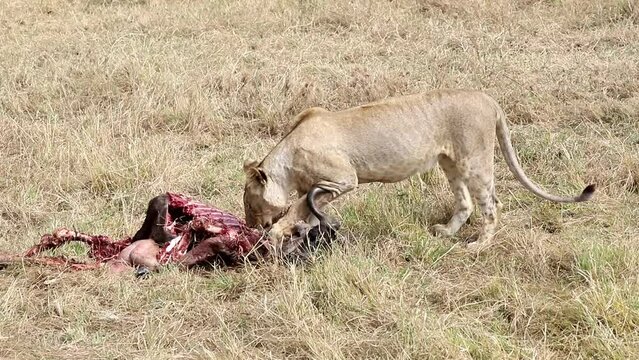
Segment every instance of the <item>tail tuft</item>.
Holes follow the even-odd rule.
[[[586,201],[591,199],[595,191],[596,187],[594,184],[590,184],[582,191],[581,195],[577,198],[577,202],[581,202]]]

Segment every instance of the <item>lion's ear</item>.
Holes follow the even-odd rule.
[[[243,169],[248,175],[251,168],[256,168],[259,163],[255,160],[245,160],[244,164],[243,165]]]
[[[267,177],[265,173],[262,169],[258,167],[258,161],[251,161],[247,160],[244,164],[244,170],[248,177],[258,181],[263,185],[265,185],[267,181]]]

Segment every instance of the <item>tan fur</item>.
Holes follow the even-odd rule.
[[[518,162],[510,141],[504,113],[497,102],[483,92],[462,90],[439,90],[426,93],[392,98],[337,112],[331,112],[318,108],[309,109],[301,113],[293,130],[277,144],[261,163],[245,162],[247,177],[244,196],[246,218],[250,225],[268,226],[276,221],[269,234],[277,239],[290,234],[296,222],[311,218],[304,196],[312,186],[316,185],[327,191],[317,198],[320,207],[364,183],[374,182],[393,183],[430,169],[438,163],[446,173],[456,200],[455,212],[448,223],[435,225],[436,233],[447,235],[455,234],[472,213],[474,197],[482,210],[483,226],[477,244],[485,244],[493,237],[497,222],[497,212],[501,205],[495,194],[493,169],[495,137],[497,138],[509,168],[526,188],[544,199],[561,202],[575,202],[589,200],[595,187],[590,185],[580,196],[564,198],[546,193],[526,177]],[[294,190],[300,197],[286,212],[288,197]]]

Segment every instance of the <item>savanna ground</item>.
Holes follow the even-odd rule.
[[[290,127],[293,116],[310,105],[335,110],[386,97],[445,87],[484,88],[502,104],[509,118],[515,147],[527,173],[546,188],[560,194],[578,193],[590,181],[599,185],[594,202],[562,206],[537,199],[515,181],[499,154],[497,158],[497,191],[505,205],[496,245],[475,257],[458,244],[478,232],[477,214],[454,240],[431,236],[426,227],[447,218],[452,210],[452,196],[440,169],[397,185],[367,185],[336,203],[329,211],[343,220],[340,243],[305,266],[270,264],[215,271],[207,276],[168,269],[144,281],[100,272],[73,273],[49,268],[14,266],[0,271],[0,358],[405,358],[639,358],[639,67],[639,6],[635,1],[420,0],[332,2],[327,0],[227,1],[7,0],[0,2],[0,251],[20,252],[57,226],[74,226],[83,231],[123,236],[139,226],[148,199],[166,190],[183,192],[242,215],[243,159],[261,158]],[[68,246],[63,252],[80,256],[83,248]]]

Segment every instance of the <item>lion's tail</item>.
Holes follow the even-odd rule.
[[[505,114],[499,105],[492,99],[497,113],[496,133],[498,141],[508,167],[520,183],[530,191],[540,197],[550,201],[566,203],[582,202],[591,199],[595,191],[595,184],[587,185],[580,195],[571,197],[563,197],[547,193],[536,184],[530,180],[524,172],[518,160],[510,139],[509,130],[507,126]]]

